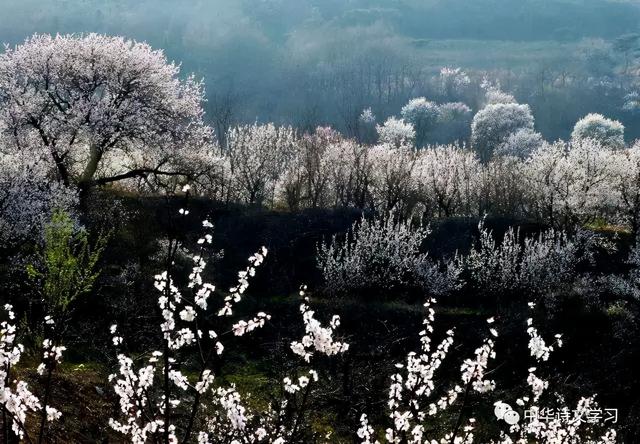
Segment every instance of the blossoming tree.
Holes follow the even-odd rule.
[[[0,57],[0,129],[3,143],[10,152],[26,151],[48,158],[50,164],[65,185],[75,184],[83,190],[129,178],[152,175],[182,173],[165,167],[183,146],[197,146],[205,150],[212,137],[211,129],[203,122],[203,85],[192,76],[181,81],[179,65],[168,62],[162,51],[153,50],[149,45],[117,37],[89,34],[85,35],[35,35],[16,47],[7,49]],[[106,168],[115,159],[121,159],[117,170]]]

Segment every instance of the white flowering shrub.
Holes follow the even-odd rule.
[[[495,156],[490,162],[484,163],[479,179],[480,183],[478,199],[478,211],[475,216],[486,214],[499,215],[507,217],[519,217],[527,206],[525,185],[522,180],[524,164],[520,159],[510,156]]]
[[[556,334],[554,342],[548,346],[533,324],[533,318],[528,318],[526,322],[529,339],[528,347],[535,366],[529,368],[527,382],[531,389],[531,394],[517,399],[516,405],[529,412],[530,420],[523,425],[519,424],[512,425],[508,431],[502,431],[499,440],[491,442],[502,443],[524,442],[533,438],[538,442],[555,442],[564,440],[574,443],[593,443],[608,444],[616,442],[616,431],[582,420],[589,411],[597,410],[598,406],[593,397],[579,399],[576,408],[572,411],[566,405],[561,409],[563,413],[556,418],[548,421],[540,416],[544,408],[538,405],[541,397],[548,391],[549,382],[537,376],[538,366],[549,360],[551,353],[563,346],[562,334]],[[534,309],[536,304],[529,302],[529,308]],[[563,403],[563,397],[556,395],[557,400]],[[507,404],[507,411],[511,408]],[[499,401],[496,406],[503,402]]]
[[[375,124],[376,120],[376,117],[371,108],[369,108],[371,107],[363,109],[363,110],[359,118],[359,119],[363,124],[367,125],[371,125]]]
[[[429,293],[437,295],[448,293],[460,285],[458,278],[461,270],[456,259],[443,264],[437,262],[421,251],[422,244],[430,232],[428,228],[412,225],[410,221],[397,218],[395,212],[390,212],[384,217],[368,220],[364,217],[353,225],[343,240],[334,235],[330,241],[322,243],[318,246],[317,261],[325,282],[325,290],[331,295],[341,295],[351,291],[375,288],[380,289],[392,289],[405,286],[419,286]]]
[[[335,131],[322,128],[321,132],[328,131],[327,137],[316,134],[303,137],[298,143],[299,149],[293,152],[287,162],[286,169],[278,178],[274,186],[276,205],[292,209],[315,207],[348,207],[365,208],[373,206],[373,161],[372,150],[367,146],[361,145],[353,140],[346,140],[335,136]]]
[[[239,320],[231,325],[222,325],[216,330],[212,328],[201,330],[198,321],[213,304],[210,299],[216,287],[204,281],[202,275],[207,264],[202,256],[207,245],[211,243],[211,237],[209,232],[197,242],[202,246],[201,253],[193,256],[193,266],[186,289],[182,292],[176,285],[170,268],[155,277],[155,287],[159,293],[157,302],[162,314],[162,322],[160,326],[163,348],[150,353],[144,363],[138,369],[132,359],[122,352],[118,354],[119,371],[109,377],[119,398],[121,417],[109,419],[110,426],[132,442],[142,443],[163,437],[163,441],[176,442],[179,432],[181,439],[189,440],[192,435],[198,436],[193,428],[196,415],[202,407],[202,397],[212,391],[220,396],[230,415],[238,411],[228,404],[233,401],[233,392],[226,392],[213,386],[215,375],[210,368],[224,352],[223,337],[224,333],[242,336],[264,326],[271,317],[261,311],[248,320]],[[223,322],[233,314],[234,305],[240,302],[256,269],[263,261],[267,251],[263,248],[249,258],[247,269],[238,273],[238,282],[216,308],[217,317]],[[186,376],[181,367],[181,357],[190,352],[199,351],[197,377]],[[179,411],[187,412],[189,420],[182,430],[178,430],[173,422],[174,414]],[[120,347],[124,340],[118,333],[118,325],[112,325],[113,345]],[[169,240],[169,258],[180,245],[174,240]],[[207,230],[212,229],[212,224],[204,220],[203,227]],[[188,210],[181,210],[181,216],[187,216]],[[231,398],[225,405],[224,400],[231,394]],[[187,405],[187,397],[191,402]]]
[[[416,137],[416,132],[412,124],[402,119],[398,119],[394,117],[390,117],[381,125],[376,125],[376,129],[378,134],[379,142],[385,144],[389,144],[398,147],[405,145],[413,145]]]
[[[138,363],[121,351],[118,355],[118,372],[109,376],[119,400],[120,416],[109,420],[112,428],[134,443],[157,442],[191,442],[197,439],[197,443],[240,442],[301,442],[311,429],[306,423],[306,401],[319,377],[318,373],[310,364],[315,354],[332,356],[347,352],[349,345],[334,338],[334,331],[340,324],[340,316],[333,316],[328,326],[323,326],[310,308],[303,288],[300,293],[305,301],[299,306],[306,332],[300,340],[291,342],[290,349],[304,364],[295,369],[295,373],[282,379],[282,398],[263,411],[255,411],[243,405],[243,398],[234,385],[221,385],[215,380],[219,375],[212,369],[224,358],[226,338],[243,336],[263,327],[272,317],[262,311],[246,319],[232,319],[236,305],[241,301],[252,277],[268,253],[264,247],[250,257],[246,269],[238,273],[238,282],[222,300],[213,297],[216,292],[215,286],[203,280],[206,264],[203,255],[213,238],[208,232],[198,241],[201,251],[192,257],[193,266],[185,289],[178,288],[171,269],[165,271],[155,277],[155,287],[158,292],[157,302],[162,314],[160,329],[163,348],[147,354],[144,360]],[[112,325],[111,330],[113,345],[121,348],[125,339],[118,334],[118,325]],[[169,240],[169,264],[174,264],[171,256],[180,246],[175,240]],[[214,227],[206,219],[202,225],[207,232]],[[195,371],[186,365],[196,355]],[[213,310],[214,323],[205,321]],[[188,210],[181,210],[180,216],[188,216]]]
[[[472,109],[464,103],[460,102],[447,102],[439,105],[438,108],[438,123],[444,123],[459,120],[468,121],[470,122]]]
[[[618,121],[609,119],[600,114],[595,113],[591,113],[580,119],[575,125],[571,137],[573,140],[592,139],[609,148],[617,149],[625,147],[624,136],[624,126]]]
[[[592,139],[581,139],[577,141],[573,141],[569,144],[567,152],[567,160],[573,172],[569,186],[569,200],[573,218],[579,221],[590,221],[597,217],[606,217],[613,212],[618,204],[617,196],[613,189],[615,184],[613,176],[619,157],[614,155],[609,148]]]
[[[420,257],[420,247],[430,231],[426,228],[414,227],[408,222],[395,220],[392,213],[389,217],[369,220],[363,217],[359,222],[354,223],[343,242],[335,234],[330,241],[319,245],[317,254],[318,266],[322,271],[327,291],[333,295],[356,288],[382,286],[389,289],[406,283]]]
[[[330,176],[329,183],[329,205],[337,206],[363,208],[370,206],[371,200],[372,162],[369,147],[357,143],[351,140],[341,140],[328,146],[325,152],[326,164],[330,165],[329,172]]]
[[[612,193],[610,197],[610,201],[617,202],[619,210],[619,217],[622,222],[630,226],[633,234],[637,234],[640,228],[640,144],[636,143],[631,147],[627,149],[619,150],[611,154],[608,162],[611,166]]]
[[[390,443],[445,443],[452,442],[469,443],[473,442],[474,419],[470,418],[467,425],[463,426],[460,421],[461,416],[451,432],[438,441],[434,440],[427,430],[426,423],[429,418],[452,407],[462,394],[465,403],[470,392],[486,393],[495,389],[495,381],[484,378],[491,360],[495,359],[494,342],[492,338],[485,339],[480,347],[476,349],[474,358],[465,360],[461,367],[461,384],[455,384],[440,396],[436,396],[437,391],[434,379],[454,342],[454,331],[451,329],[446,332],[446,337],[432,350],[433,324],[435,320],[435,312],[431,305],[436,302],[433,298],[424,304],[427,313],[423,321],[423,329],[419,332],[421,348],[418,352],[410,352],[407,356],[405,364],[396,363],[397,372],[391,376],[388,399],[388,416],[392,425],[386,428],[383,442]],[[368,422],[367,414],[363,414],[360,419],[361,425],[357,433],[363,444],[377,443],[374,429]],[[491,327],[491,336],[497,336],[497,331]],[[493,323],[493,319],[489,319],[489,323]]]
[[[465,266],[475,286],[488,294],[497,295],[505,292],[524,291],[528,294],[537,296],[546,295],[571,284],[575,278],[577,265],[582,261],[590,258],[591,247],[594,240],[584,235],[571,239],[566,232],[550,229],[533,236],[522,238],[518,229],[511,228],[506,231],[500,242],[496,242],[492,232],[481,222],[479,226],[479,238],[477,243],[465,258]]]
[[[514,96],[502,90],[499,82],[493,82],[485,77],[482,82],[480,86],[484,93],[484,97],[483,104],[484,106],[496,104],[513,104],[517,103]]]
[[[511,134],[521,129],[528,129],[533,130],[534,124],[534,119],[528,105],[524,105],[513,103],[500,103],[496,104],[491,104],[482,109],[474,116],[471,129],[472,133],[471,139],[473,148],[477,151],[483,161],[488,161],[499,146],[506,141]]]
[[[438,105],[438,116],[437,125],[432,134],[434,142],[441,143],[450,143],[453,141],[467,141],[470,136],[470,128],[473,115],[470,107],[461,102],[449,102]]]
[[[545,144],[539,149],[535,151],[527,161],[524,176],[529,194],[530,210],[538,219],[543,220],[550,225],[561,225],[566,219],[566,210],[569,206],[569,185],[572,181],[573,172],[567,158],[566,145],[562,143]]]
[[[0,131],[5,148],[13,153],[28,151],[36,157],[47,158],[49,165],[57,170],[58,176],[65,185],[76,184],[84,189],[129,178],[180,173],[167,168],[168,164],[185,146],[203,148],[210,143],[212,132],[203,121],[203,85],[192,76],[181,81],[179,65],[168,62],[162,51],[153,50],[149,45],[117,37],[88,34],[84,35],[35,35],[16,47],[8,47],[0,57]],[[129,159],[137,151],[144,153],[137,159],[150,161],[139,164],[130,164]],[[121,157],[128,159],[124,162],[113,161]]]
[[[473,111],[466,104],[459,102],[452,102],[437,104],[422,97],[410,100],[401,110],[402,119],[406,122],[411,123],[415,131],[416,146],[420,148],[428,143],[447,142],[454,140],[465,140],[468,136]]]
[[[526,320],[529,352],[534,364],[528,370],[527,383],[532,391],[526,396],[522,396],[516,400],[518,410],[528,411],[530,419],[525,418],[524,424],[518,423],[512,425],[506,430],[501,431],[499,439],[490,442],[504,444],[518,442],[540,442],[549,443],[558,442],[611,444],[616,442],[616,431],[583,419],[591,410],[597,410],[598,406],[593,397],[579,399],[576,408],[572,410],[563,402],[563,398],[556,395],[557,400],[563,404],[562,413],[556,418],[548,421],[539,414],[545,409],[540,404],[541,397],[549,390],[549,382],[540,378],[537,374],[540,366],[549,360],[552,353],[563,346],[562,334],[556,334],[553,343],[547,344],[534,325],[532,317]],[[496,414],[505,414],[512,409],[509,405],[499,400],[496,404]],[[536,304],[529,302],[529,308],[534,309]]]
[[[486,89],[484,101],[485,101],[485,105],[504,104],[510,104],[517,103],[514,96],[501,90],[499,87],[490,87]]]
[[[323,326],[309,306],[309,300],[304,293],[305,287],[301,288],[300,295],[304,298],[300,308],[305,329],[304,336],[298,341],[291,341],[289,350],[305,363],[298,367],[292,375],[283,377],[281,385],[281,398],[274,402],[265,410],[260,411],[244,407],[241,403],[241,397],[234,387],[216,389],[213,403],[220,408],[221,414],[209,417],[206,421],[207,430],[198,434],[199,443],[217,443],[224,439],[231,439],[231,442],[266,442],[270,443],[305,442],[321,438],[318,432],[314,432],[306,417],[314,407],[308,402],[319,380],[319,373],[311,365],[313,358],[319,355],[334,356],[345,353],[349,348],[349,344],[334,339],[334,334],[340,323],[340,317],[335,314],[327,326]]]
[[[376,126],[377,118],[373,111],[370,107],[363,109],[363,110],[358,119],[358,135],[357,140],[362,143],[374,143],[377,138]]]

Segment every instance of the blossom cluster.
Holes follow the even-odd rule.
[[[211,244],[213,224],[206,220],[201,223],[205,233],[197,242],[201,251],[191,256],[192,266],[185,289],[181,290],[174,279],[171,267],[155,276],[154,286],[158,292],[158,306],[162,320],[160,324],[164,348],[150,352],[142,366],[137,366],[131,358],[122,352],[118,354],[118,372],[111,375],[110,379],[119,398],[121,418],[110,418],[110,426],[133,442],[141,443],[160,435],[169,436],[171,442],[177,441],[180,431],[188,438],[194,432],[191,424],[186,430],[181,430],[169,420],[172,411],[182,408],[190,408],[194,416],[201,407],[200,397],[217,392],[224,406],[230,407],[229,393],[215,389],[213,385],[216,375],[210,366],[225,352],[222,337],[227,333],[242,336],[264,326],[271,317],[261,311],[249,320],[240,320],[230,326],[219,325],[216,329],[201,318],[212,306],[211,298],[217,288],[203,278],[207,263],[203,257],[207,247]],[[249,284],[249,279],[253,277],[267,254],[267,249],[263,247],[249,258],[247,268],[238,273],[238,282],[223,299],[216,316],[222,320],[232,315],[234,305],[240,302]],[[183,356],[197,350],[201,358],[200,368],[197,377],[189,376],[182,367]],[[118,325],[113,325],[110,330],[115,346],[121,348],[124,344],[124,338],[118,334]],[[179,246],[175,240],[170,240],[168,246],[172,266]],[[188,210],[180,209],[180,217],[187,217]],[[186,397],[195,396],[189,407]],[[155,389],[160,393],[154,397]]]
[[[273,402],[264,410],[252,409],[243,404],[243,398],[234,385],[219,387],[214,391],[212,406],[219,409],[217,415],[208,415],[205,421],[206,428],[198,433],[198,444],[210,444],[228,438],[234,443],[254,443],[263,442],[274,443],[297,442],[309,433],[305,418],[309,409],[314,408],[308,402],[314,386],[319,380],[319,373],[312,366],[305,369],[296,368],[293,374],[281,378],[282,396]],[[292,341],[289,348],[295,355],[302,359],[305,365],[309,366],[314,355],[335,356],[346,352],[349,348],[349,344],[334,339],[334,333],[340,322],[339,316],[333,316],[327,327],[323,327],[320,321],[315,318],[314,313],[309,307],[310,300],[305,293],[306,287],[302,286],[299,294],[303,299],[300,308],[305,329],[305,333],[300,340]],[[259,313],[256,319],[265,319]]]
[[[528,318],[526,322],[527,326],[527,333],[530,338],[528,345],[530,355],[536,366],[528,368],[527,380],[531,393],[515,400],[518,407],[528,413],[524,423],[517,422],[510,424],[509,429],[501,432],[500,438],[490,442],[502,444],[526,443],[531,441],[552,443],[559,442],[612,444],[616,442],[616,432],[612,429],[605,429],[595,424],[587,423],[581,419],[587,412],[598,407],[594,397],[582,398],[578,400],[574,415],[560,415],[547,421],[543,416],[538,414],[546,409],[539,404],[541,397],[549,390],[549,382],[543,379],[536,374],[538,370],[537,366],[549,360],[551,353],[563,346],[562,335],[556,333],[553,343],[547,344],[533,324],[533,318]],[[505,405],[510,409],[507,404],[502,401],[497,401],[496,406]],[[530,302],[528,307],[532,310],[536,307],[535,303]]]
[[[61,413],[55,408],[42,402],[38,397],[31,392],[27,383],[15,377],[13,370],[19,362],[24,351],[24,346],[16,341],[16,327],[12,322],[16,320],[12,305],[7,304],[3,307],[8,319],[0,323],[0,405],[11,423],[11,430],[19,439],[30,438],[26,423],[29,413],[43,412],[43,419],[48,422],[55,421],[61,417]],[[65,347],[56,345],[49,339],[45,339],[43,343],[44,352],[43,361],[38,368],[39,372],[41,368],[52,365],[52,362],[60,362]],[[43,431],[41,427],[40,438]]]
[[[427,400],[437,389],[434,383],[434,375],[446,357],[453,342],[453,331],[448,331],[444,340],[431,352],[431,338],[433,331],[434,311],[431,305],[436,301],[432,300],[426,303],[427,314],[424,320],[425,331],[420,332],[421,348],[419,353],[409,352],[406,365],[396,364],[396,368],[407,371],[405,375],[399,372],[392,375],[389,390],[388,412],[391,426],[386,429],[382,442],[377,439],[378,434],[365,413],[361,415],[357,436],[362,444],[397,443],[436,444],[454,443],[467,444],[475,442],[474,431],[476,420],[472,417],[468,418],[466,426],[462,426],[462,409],[452,430],[439,437],[430,436],[425,427],[429,418],[446,409],[452,409],[461,398],[464,407],[470,393],[474,392],[481,395],[496,389],[496,381],[485,378],[490,361],[496,358],[494,339],[498,337],[493,318],[488,319],[489,335],[475,351],[474,358],[464,360],[461,366],[461,384],[456,384],[433,403]],[[560,415],[545,422],[537,413],[545,409],[539,403],[541,396],[549,389],[549,383],[536,375],[537,368],[531,367],[528,372],[527,382],[532,394],[516,399],[517,409],[529,412],[528,423],[519,423],[520,416],[509,404],[501,400],[494,402],[496,418],[509,426],[500,431],[500,437],[488,441],[494,444],[525,444],[529,442],[557,443],[561,442],[610,444],[616,442],[616,432],[582,420],[588,411],[598,408],[593,397],[579,399],[574,415]],[[561,335],[556,335],[554,343],[548,346],[538,333],[531,318],[527,320],[527,332],[531,339],[528,346],[530,354],[536,363],[547,361],[554,349],[562,346]],[[536,304],[530,303],[530,309],[534,308]]]
[[[310,361],[314,351],[330,356],[348,351],[349,344],[333,340],[333,332],[340,324],[340,317],[336,315],[332,318],[328,327],[322,327],[321,323],[314,317],[314,311],[310,310],[307,304],[303,303],[300,308],[305,326],[305,334],[299,342],[297,341],[292,342],[290,347],[293,353],[303,358],[306,362]]]
[[[494,342],[491,338],[485,339],[480,347],[475,350],[473,358],[465,359],[460,367],[461,375],[461,383],[457,383],[438,397],[431,399],[437,392],[434,379],[454,342],[454,330],[448,330],[444,339],[432,350],[432,337],[434,330],[435,311],[433,307],[436,299],[431,299],[424,304],[426,315],[423,321],[423,329],[419,333],[421,348],[418,352],[407,353],[406,364],[396,364],[398,372],[392,375],[389,387],[388,415],[392,425],[385,430],[384,442],[425,444],[453,442],[460,443],[472,443],[475,418],[469,418],[466,426],[460,428],[460,424],[438,441],[427,437],[426,420],[453,406],[463,393],[465,400],[471,391],[482,393],[493,391],[496,381],[485,379],[489,361],[495,359]],[[369,424],[367,415],[363,413],[360,419],[361,425],[357,433],[363,444],[378,443],[374,438],[374,430]],[[491,326],[490,331],[491,337],[498,337],[498,331]],[[487,319],[489,325],[494,324],[494,318]]]

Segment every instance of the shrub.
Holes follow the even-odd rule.
[[[590,258],[594,239],[586,234],[579,234],[575,239],[570,239],[566,232],[549,229],[540,233],[536,236],[521,238],[519,229],[509,228],[504,235],[500,243],[497,243],[491,231],[485,228],[482,221],[478,226],[480,234],[478,242],[464,260],[466,268],[474,285],[484,293],[498,295],[509,292],[524,291],[531,295],[541,296],[552,293],[560,288],[571,285],[576,275],[576,267],[582,260]]]
[[[373,288],[384,289],[392,289],[402,287],[418,286],[432,294],[445,294],[458,286],[459,268],[455,260],[445,264],[436,263],[426,253],[421,253],[421,245],[430,232],[429,228],[413,225],[408,221],[396,218],[392,211],[384,217],[368,220],[364,218],[354,224],[344,240],[340,240],[334,235],[330,242],[319,244],[317,256],[318,266],[322,272],[325,282],[325,289],[329,294],[338,295],[354,291]]]

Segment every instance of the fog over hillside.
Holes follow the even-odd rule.
[[[537,118],[540,129],[548,138],[565,137],[580,112],[571,109],[579,103],[564,103],[562,113],[555,104],[553,94],[566,92],[548,91],[543,101],[540,91],[531,91],[531,82],[537,82],[543,89],[556,73],[579,72],[581,76],[611,76],[623,56],[611,48],[616,38],[634,32],[640,22],[640,9],[636,3],[598,0],[339,0],[225,0],[178,2],[167,0],[2,0],[0,11],[0,41],[11,44],[20,42],[33,33],[69,33],[94,32],[122,35],[147,42],[166,51],[169,57],[182,63],[187,72],[193,72],[205,78],[212,109],[221,101],[234,104],[234,119],[241,121],[278,121],[306,127],[329,123],[348,132],[350,115],[356,110],[345,109],[345,95],[357,96],[359,106],[372,106],[380,117],[397,114],[399,106],[412,96],[431,93],[424,80],[444,66],[459,66],[471,71],[490,72],[492,77],[503,77],[502,82],[520,101],[530,103],[533,109],[550,116]],[[612,114],[629,124],[633,117],[620,114],[620,104],[602,103],[586,94],[572,95],[571,102],[593,102],[594,110]],[[385,83],[387,98],[375,97],[365,86],[376,82]],[[386,84],[399,76],[412,84],[399,90]]]

